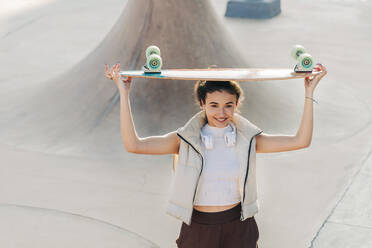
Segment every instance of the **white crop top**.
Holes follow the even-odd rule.
[[[194,205],[207,205],[216,206],[231,205],[240,201],[239,186],[239,165],[235,146],[227,146],[224,137],[225,132],[232,132],[233,129],[229,125],[223,128],[214,127],[206,124],[202,127],[201,132],[204,135],[212,135],[213,143],[213,148],[208,150],[202,141],[202,151],[204,159],[204,166],[200,177],[194,202]]]

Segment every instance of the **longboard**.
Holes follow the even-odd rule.
[[[221,81],[237,81],[250,82],[255,81],[278,80],[294,79],[299,78],[312,77],[322,72],[317,71],[307,72],[296,72],[292,69],[278,68],[279,69],[263,68],[211,68],[207,69],[163,69],[159,72],[146,72],[143,70],[138,70],[120,71],[120,77],[147,78],[176,80],[198,80]]]

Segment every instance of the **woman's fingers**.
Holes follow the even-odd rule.
[[[118,63],[115,70],[116,76],[118,79],[119,77],[120,67],[120,63]]]
[[[321,72],[320,74],[319,72],[319,74],[315,76],[316,80],[315,85],[327,74],[326,68],[321,64],[316,64],[318,65],[317,70]]]
[[[111,71],[111,75],[112,74],[114,81],[117,76],[116,73],[116,68],[117,64],[116,64],[112,67]]]
[[[105,64],[105,74],[108,75],[109,73],[108,66],[109,65]]]
[[[324,71],[324,75],[327,74],[327,70],[326,67],[322,65],[322,70]]]
[[[318,67],[316,68],[319,68],[319,71],[323,71],[323,74],[326,74],[327,72],[326,67],[323,65],[319,63],[317,65]]]
[[[107,78],[112,79],[112,75],[109,70],[109,68],[107,64],[105,64],[105,73]]]
[[[111,74],[113,74],[115,70],[116,64],[111,68],[111,72],[110,70]]]
[[[115,81],[119,78],[120,74],[120,63],[118,63],[114,64],[110,69],[108,65],[109,64],[105,64],[105,71],[106,77],[112,80],[116,80]]]
[[[112,67],[110,71],[111,77],[112,80],[117,81],[119,78],[120,67],[120,63],[115,64],[113,67]]]
[[[319,80],[324,77],[327,73],[327,72],[326,68],[322,65],[320,65],[320,69],[321,73],[319,75]]]

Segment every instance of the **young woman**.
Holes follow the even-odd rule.
[[[301,122],[296,135],[271,135],[267,134],[240,115],[238,109],[244,97],[243,92],[238,83],[233,81],[198,81],[194,87],[195,99],[202,110],[193,116],[183,127],[162,136],[152,136],[144,138],[139,138],[136,133],[129,104],[129,93],[131,85],[131,78],[124,80],[119,79],[120,64],[115,64],[110,70],[106,64],[106,76],[114,81],[120,93],[120,114],[123,143],[128,152],[143,154],[178,154],[178,159],[172,184],[172,189],[167,208],[167,213],[183,221],[177,243],[178,247],[187,248],[209,248],[213,247],[234,248],[256,248],[259,235],[258,228],[254,216],[258,211],[257,193],[255,171],[255,153],[281,152],[306,148],[311,144],[313,125],[313,93],[319,81],[328,73],[323,65],[319,64],[313,69],[322,72],[316,76],[304,80],[305,89],[304,110]]]

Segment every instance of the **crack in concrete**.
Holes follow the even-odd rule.
[[[3,39],[4,39],[9,36],[19,31],[25,27],[35,22],[45,16],[39,16],[39,17],[32,19],[29,21],[17,27],[11,31],[7,32],[3,37],[0,38]]]
[[[352,224],[348,223],[344,223],[332,221],[328,221],[328,223],[336,224],[339,225],[343,225],[347,226],[360,228],[372,230],[372,227],[359,225]]]
[[[362,170],[366,165],[366,161],[371,157],[372,153],[372,149],[371,149],[366,156],[362,159],[361,164],[362,164],[357,172],[352,176],[350,181],[340,198],[332,209],[330,213],[324,221],[318,230],[314,237],[311,241],[310,246],[307,248],[313,248],[314,242],[318,237],[321,231],[327,222],[331,223],[332,222],[328,221],[329,219],[333,214],[335,210],[343,199],[350,188],[353,184],[356,178],[360,173]]]

